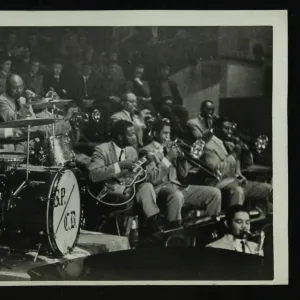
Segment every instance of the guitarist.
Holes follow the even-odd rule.
[[[133,146],[136,142],[136,134],[134,126],[131,121],[123,120],[119,120],[115,122],[111,132],[112,140],[109,142],[100,144],[95,147],[89,168],[89,179],[94,183],[106,181],[112,179],[121,172],[127,170],[132,171],[134,167],[134,163],[138,160],[138,154]],[[161,221],[159,217],[159,209],[156,204],[156,195],[152,184],[147,182],[138,185],[135,197],[138,204],[140,204],[145,215],[146,216],[150,232],[154,234],[158,232]]]

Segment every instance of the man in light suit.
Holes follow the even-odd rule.
[[[138,159],[138,153],[132,146],[136,141],[135,130],[131,122],[124,120],[116,121],[112,129],[112,139],[110,142],[101,144],[95,147],[94,152],[89,167],[89,178],[93,183],[102,182],[114,178],[116,175],[125,170],[131,170],[134,168],[134,164]],[[146,182],[139,185],[137,190],[136,197],[137,203],[141,205],[143,211],[147,219],[148,225],[150,230],[155,233],[159,230],[158,226],[160,221],[159,214],[159,210],[156,204],[156,196],[152,183]]]
[[[215,131],[210,140],[206,142],[201,160],[203,160],[213,171],[218,170],[222,175],[222,180],[215,185],[220,189],[229,193],[229,205],[239,204],[243,205],[246,199],[248,205],[252,205],[252,203],[264,205],[263,212],[265,215],[272,214],[272,201],[271,197],[272,193],[272,187],[270,184],[252,181],[248,181],[242,174],[240,168],[240,159],[242,151],[246,151],[249,155],[249,160],[251,160],[252,154],[246,145],[235,144],[227,140],[231,131],[231,124],[224,119],[219,118],[215,123]],[[202,138],[204,131],[194,122],[188,123],[192,126],[194,138]]]
[[[250,231],[250,218],[249,213],[246,208],[240,205],[235,205],[228,208],[226,215],[225,225],[229,232],[220,239],[207,245],[206,247],[210,247],[235,251],[244,253],[263,256],[263,251],[259,249],[259,245],[256,243],[248,240],[248,236]]]
[[[110,119],[111,119],[111,123],[113,124],[118,120],[126,120],[132,122],[134,126],[136,132],[137,138],[137,146],[142,147],[143,145],[143,134],[146,127],[142,120],[140,120],[138,116],[136,114],[137,104],[137,100],[136,96],[132,93],[131,92],[127,92],[122,98],[122,103],[123,109],[120,111],[112,115]]]
[[[6,84],[6,88],[5,93],[0,95],[0,122],[5,122],[15,120],[19,118],[23,118],[29,115],[34,117],[34,113],[30,105],[26,105],[26,98],[22,97],[24,90],[24,86],[23,81],[21,77],[15,74],[11,74],[7,79]],[[15,146],[11,144],[2,145],[3,148],[10,151],[16,150],[19,151],[24,151],[24,145],[25,144],[21,143]],[[15,133],[19,135],[21,134],[20,129],[13,129],[12,132],[9,128],[4,131],[5,137],[13,136]]]
[[[171,227],[180,225],[182,222],[181,210],[184,204],[193,206],[205,209],[206,216],[216,216],[220,213],[221,205],[221,193],[217,188],[205,186],[184,186],[178,179],[177,172],[187,172],[187,165],[185,160],[178,159],[178,150],[173,147],[164,149],[164,143],[170,139],[170,123],[168,119],[160,118],[155,120],[152,127],[152,131],[154,139],[151,143],[143,148],[142,152],[151,153],[156,153],[156,161],[146,167],[149,171],[149,180],[154,186],[159,199],[161,197],[166,200],[167,213],[167,217]]]

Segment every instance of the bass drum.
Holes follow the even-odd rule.
[[[12,195],[9,200],[7,206],[4,219],[5,234],[9,239],[9,245],[18,248],[19,245],[24,249],[38,249],[40,245],[40,251],[59,257],[63,256],[72,252],[77,242],[80,230],[81,210],[80,192],[78,183],[75,174],[70,170],[61,170],[35,166],[36,167],[29,167],[29,183],[20,188],[26,177],[26,167],[17,169],[9,178]]]

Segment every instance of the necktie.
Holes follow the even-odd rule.
[[[245,242],[243,241],[241,241],[242,248],[242,252],[245,253],[246,251]]]
[[[119,160],[120,161],[121,161],[123,153],[124,153],[124,152],[123,148],[120,153]]]
[[[84,81],[85,91],[85,96],[88,97],[87,86],[87,77],[84,77]]]

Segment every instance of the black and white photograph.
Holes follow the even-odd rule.
[[[118,284],[191,283],[195,284],[288,283],[287,178],[287,16],[286,11],[257,11],[254,18],[252,11],[198,11],[192,12],[184,11],[30,12],[1,12],[0,29],[0,285],[13,285]],[[35,24],[30,16],[36,16]]]

